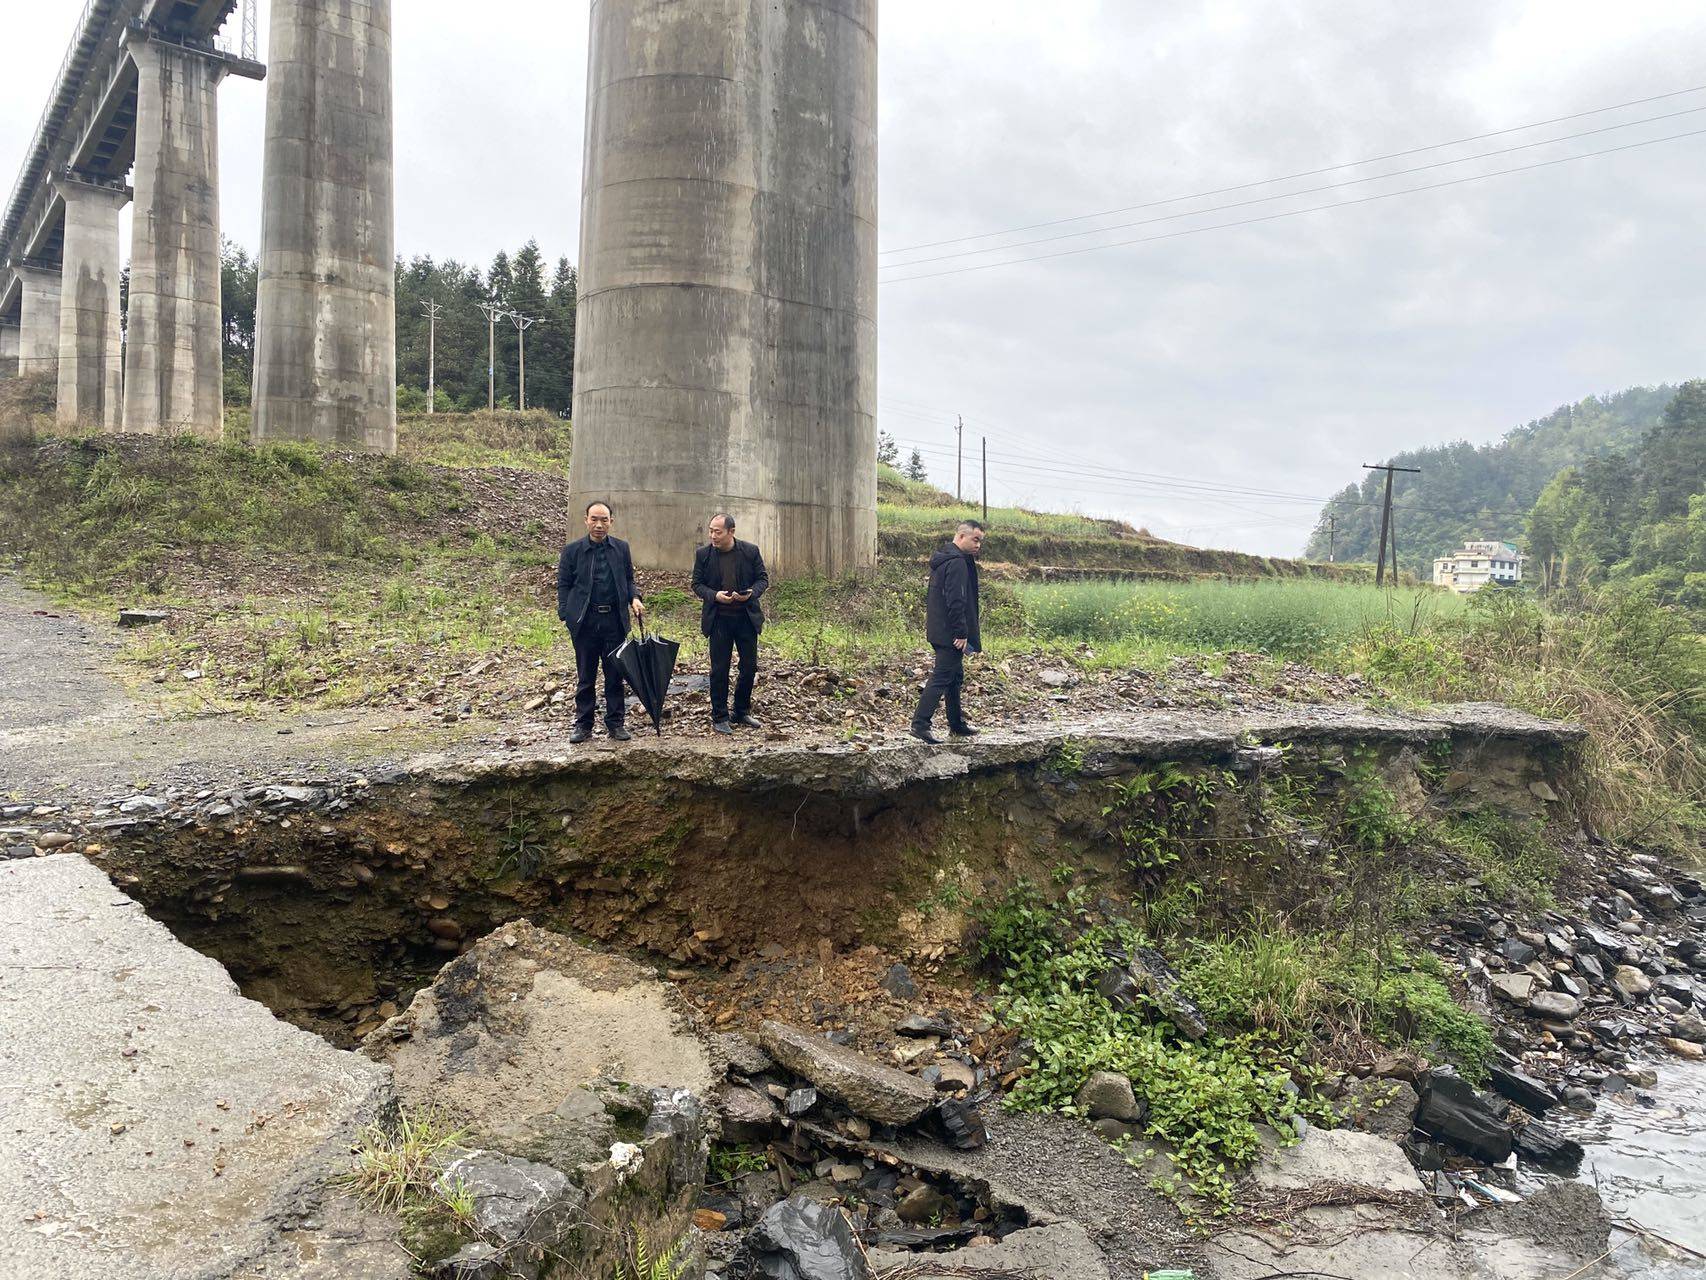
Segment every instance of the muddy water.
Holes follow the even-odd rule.
[[[1706,1064],[1668,1060],[1658,1066],[1660,1078],[1649,1105],[1632,1094],[1602,1098],[1596,1111],[1573,1125],[1570,1132],[1587,1150],[1580,1177],[1596,1185],[1613,1218],[1634,1221],[1679,1243],[1706,1253]],[[1682,1257],[1667,1261],[1643,1251],[1638,1241],[1620,1247],[1616,1256],[1624,1274],[1635,1280],[1671,1280],[1683,1276],[1706,1276],[1706,1260]]]

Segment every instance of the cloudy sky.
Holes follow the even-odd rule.
[[[1123,0],[888,0],[882,13],[882,244],[882,426],[951,486],[954,415],[989,442],[992,500],[1123,516],[1166,537],[1272,553],[1297,551],[1321,500],[1392,450],[1458,437],[1480,442],[1586,394],[1706,374],[1706,135],[1628,146],[1706,129],[1706,8],[1696,0],[1374,0],[1203,0],[1183,6]],[[398,0],[396,46],[399,251],[478,261],[535,237],[549,255],[576,253],[587,23],[585,0],[516,0],[485,25],[450,0]],[[61,0],[9,14],[0,56],[0,171],[19,163],[81,3]],[[262,86],[231,80],[221,91],[225,231],[251,248],[258,242]],[[981,271],[983,264],[1141,238],[1143,242]],[[998,252],[944,257],[1109,226],[1123,229]],[[1622,151],[1469,182],[1466,178],[1611,148]],[[1042,223],[1058,224],[1003,237],[959,239]]]

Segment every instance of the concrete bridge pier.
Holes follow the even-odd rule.
[[[877,0],[593,0],[575,384],[571,510],[596,497],[611,500],[637,560],[650,567],[687,565],[711,513],[726,509],[778,574],[840,574],[873,564],[876,549],[877,195]]]
[[[0,379],[16,377],[18,373],[18,356],[20,341],[20,329],[18,323],[6,317],[0,317]]]
[[[21,375],[45,373],[56,376],[58,364],[62,278],[60,269],[36,264],[14,263],[12,269],[19,278],[21,286],[21,318],[17,369]]]
[[[123,406],[123,430],[150,434],[186,433],[217,440],[223,432],[222,337],[218,171],[217,88],[227,68],[220,57],[134,32],[126,38],[138,69],[134,212]]]
[[[59,423],[117,431],[121,421],[121,356],[119,212],[132,196],[128,188],[66,176],[53,183],[65,206],[65,218],[58,358],[58,392],[57,415]]]
[[[253,439],[303,439],[374,452],[396,452],[396,415],[391,0],[272,0],[264,163],[264,198],[257,301]]]

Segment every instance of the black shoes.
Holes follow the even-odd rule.
[[[606,727],[608,735],[614,741],[630,741],[633,735],[621,724],[613,724]]]
[[[568,741],[572,744],[580,744],[589,740],[591,736],[591,728],[586,726],[576,725],[571,732]]]
[[[760,721],[749,714],[740,714],[732,717],[731,723],[753,729],[759,729],[763,727]]]
[[[921,727],[917,725],[912,725],[909,730],[910,735],[923,742],[934,745],[939,744],[941,740],[935,736],[928,725]]]
[[[955,737],[970,737],[977,736],[981,731],[968,723],[962,722],[956,725],[952,724],[949,727],[950,734]]]
[[[732,729],[729,721],[725,720],[716,720],[712,722],[711,728],[716,733],[724,735],[732,735]]]

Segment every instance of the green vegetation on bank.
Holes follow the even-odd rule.
[[[1420,474],[1395,477],[1395,514],[1401,565],[1425,580],[1431,579],[1432,560],[1470,539],[1501,539],[1523,544],[1527,513],[1554,475],[1597,456],[1633,447],[1661,418],[1676,390],[1675,386],[1639,387],[1604,397],[1592,396],[1517,428],[1492,445],[1476,446],[1464,441],[1403,451],[1385,460],[1399,466],[1422,468]],[[1326,504],[1308,546],[1307,555],[1324,560],[1329,548],[1329,516],[1335,517],[1338,558],[1372,562],[1379,537],[1382,475],[1366,472]]]
[[[1609,453],[1557,474],[1541,495],[1530,517],[1529,546],[1532,573],[1543,591],[1570,591],[1611,582],[1627,584],[1706,615],[1706,380],[1685,383],[1668,405],[1662,419],[1627,453]]]
[[[1548,845],[1540,824],[1430,818],[1426,796],[1442,787],[1447,747],[1414,767],[1423,796],[1404,803],[1372,753],[1321,751],[1255,780],[1198,764],[1165,763],[1125,778],[1078,782],[1102,791],[1111,821],[1077,865],[1062,864],[1052,889],[1024,880],[974,912],[970,958],[995,977],[1000,1018],[1034,1046],[1029,1069],[1008,1093],[1009,1106],[1077,1114],[1077,1094],[1092,1073],[1110,1070],[1128,1078],[1143,1108],[1142,1137],[1163,1145],[1183,1183],[1220,1210],[1230,1205],[1235,1177],[1258,1153],[1264,1122],[1288,1140],[1296,1117],[1331,1119],[1322,1089],[1332,1074],[1391,1049],[1456,1063],[1469,1079],[1482,1080],[1495,1052],[1490,1028],[1457,1002],[1440,961],[1410,938],[1459,901],[1461,842],[1477,841],[1477,851]],[[1491,893],[1498,902],[1538,901],[1553,891],[1562,868],[1555,856],[1528,860]],[[1128,960],[1156,975],[1155,950],[1170,962],[1196,1014],[1152,977],[1122,991],[1105,977]],[[1122,872],[1092,871],[1107,840],[1125,852]],[[1065,756],[1049,767],[1072,774],[1078,766]]]

